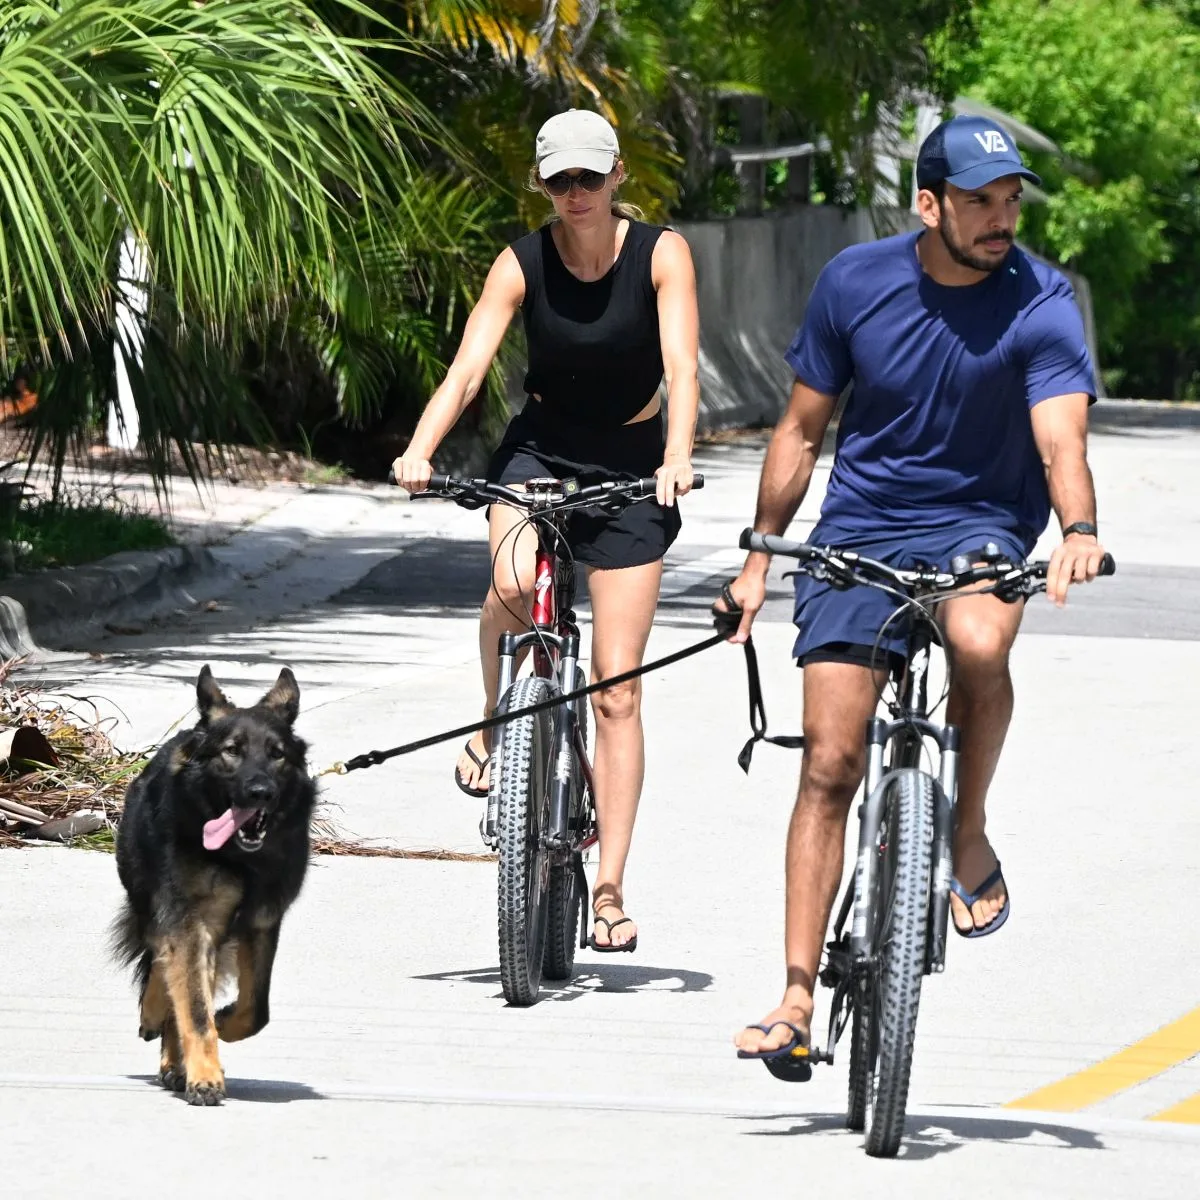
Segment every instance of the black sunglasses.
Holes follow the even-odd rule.
[[[589,169],[583,169],[576,176],[563,171],[543,180],[543,184],[549,194],[559,198],[567,196],[574,185],[578,185],[584,192],[595,193],[602,189],[608,175]]]

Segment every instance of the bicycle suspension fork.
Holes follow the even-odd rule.
[[[902,704],[897,720],[891,723],[875,716],[866,722],[866,763],[854,886],[850,947],[852,959],[863,960],[878,950],[871,943],[870,915],[878,868],[877,850],[889,778],[899,770],[919,770],[923,738],[930,735],[939,745],[940,765],[934,792],[933,873],[929,914],[931,935],[927,942],[927,970],[940,972],[944,967],[949,911],[950,882],[953,876],[953,842],[958,771],[959,732],[956,726],[937,727],[926,716],[930,639],[928,630],[918,627],[910,639]],[[885,747],[894,740],[893,762],[884,767]]]

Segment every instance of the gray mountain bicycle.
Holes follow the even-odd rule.
[[[992,593],[1010,604],[1045,590],[1048,562],[1013,563],[992,543],[952,561],[948,572],[930,568],[898,569],[851,551],[796,542],[746,529],[739,540],[742,549],[795,558],[799,570],[842,590],[859,585],[879,588],[899,603],[880,634],[877,647],[894,621],[907,621],[907,645],[903,663],[889,674],[895,696],[889,703],[891,721],[873,716],[866,726],[866,761],[855,872],[845,891],[819,978],[833,993],[826,1050],[797,1046],[787,1058],[763,1061],[777,1077],[795,1082],[811,1077],[811,1064],[833,1064],[836,1044],[852,1020],[849,1072],[847,1127],[865,1133],[865,1149],[870,1156],[895,1156],[903,1136],[922,977],[945,970],[960,734],[956,726],[931,721],[928,686],[931,647],[942,642],[934,608],[955,595]],[[937,749],[937,773],[921,768],[928,740]],[[1113,575],[1116,562],[1106,553],[1099,574]]]

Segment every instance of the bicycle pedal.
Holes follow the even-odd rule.
[[[834,1054],[832,1050],[824,1051],[816,1046],[811,1046],[807,1048],[807,1054],[802,1056],[815,1065],[820,1064],[833,1065],[834,1061]],[[797,1054],[794,1050],[793,1055]]]

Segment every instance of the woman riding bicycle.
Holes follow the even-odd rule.
[[[691,453],[698,406],[698,315],[693,264],[687,242],[676,233],[644,223],[613,196],[625,177],[615,130],[595,112],[573,109],[549,119],[538,132],[531,183],[553,202],[555,219],[511,244],[496,258],[444,381],[428,403],[406,451],[393,465],[397,482],[412,492],[427,487],[433,454],[477,393],[516,311],[522,311],[529,356],[525,405],[510,423],[488,466],[487,479],[516,487],[536,477],[578,478],[583,485],[608,479],[657,476],[657,496],[613,514],[574,513],[566,526],[570,552],[587,570],[592,613],[591,677],[594,682],[641,665],[658,599],[663,556],[681,529],[676,499],[692,488]],[[623,876],[645,772],[640,679],[594,693],[596,740],[594,768],[600,859],[593,895],[594,949],[631,951],[636,947],[637,927],[623,912]],[[497,707],[497,643],[502,632],[525,629],[533,598],[536,536],[523,514],[504,504],[488,510],[494,577],[481,612],[479,641],[487,716]],[[459,756],[454,775],[460,788],[473,796],[487,796],[491,741],[485,730],[472,736]],[[659,388],[666,377],[669,419],[664,440]]]

